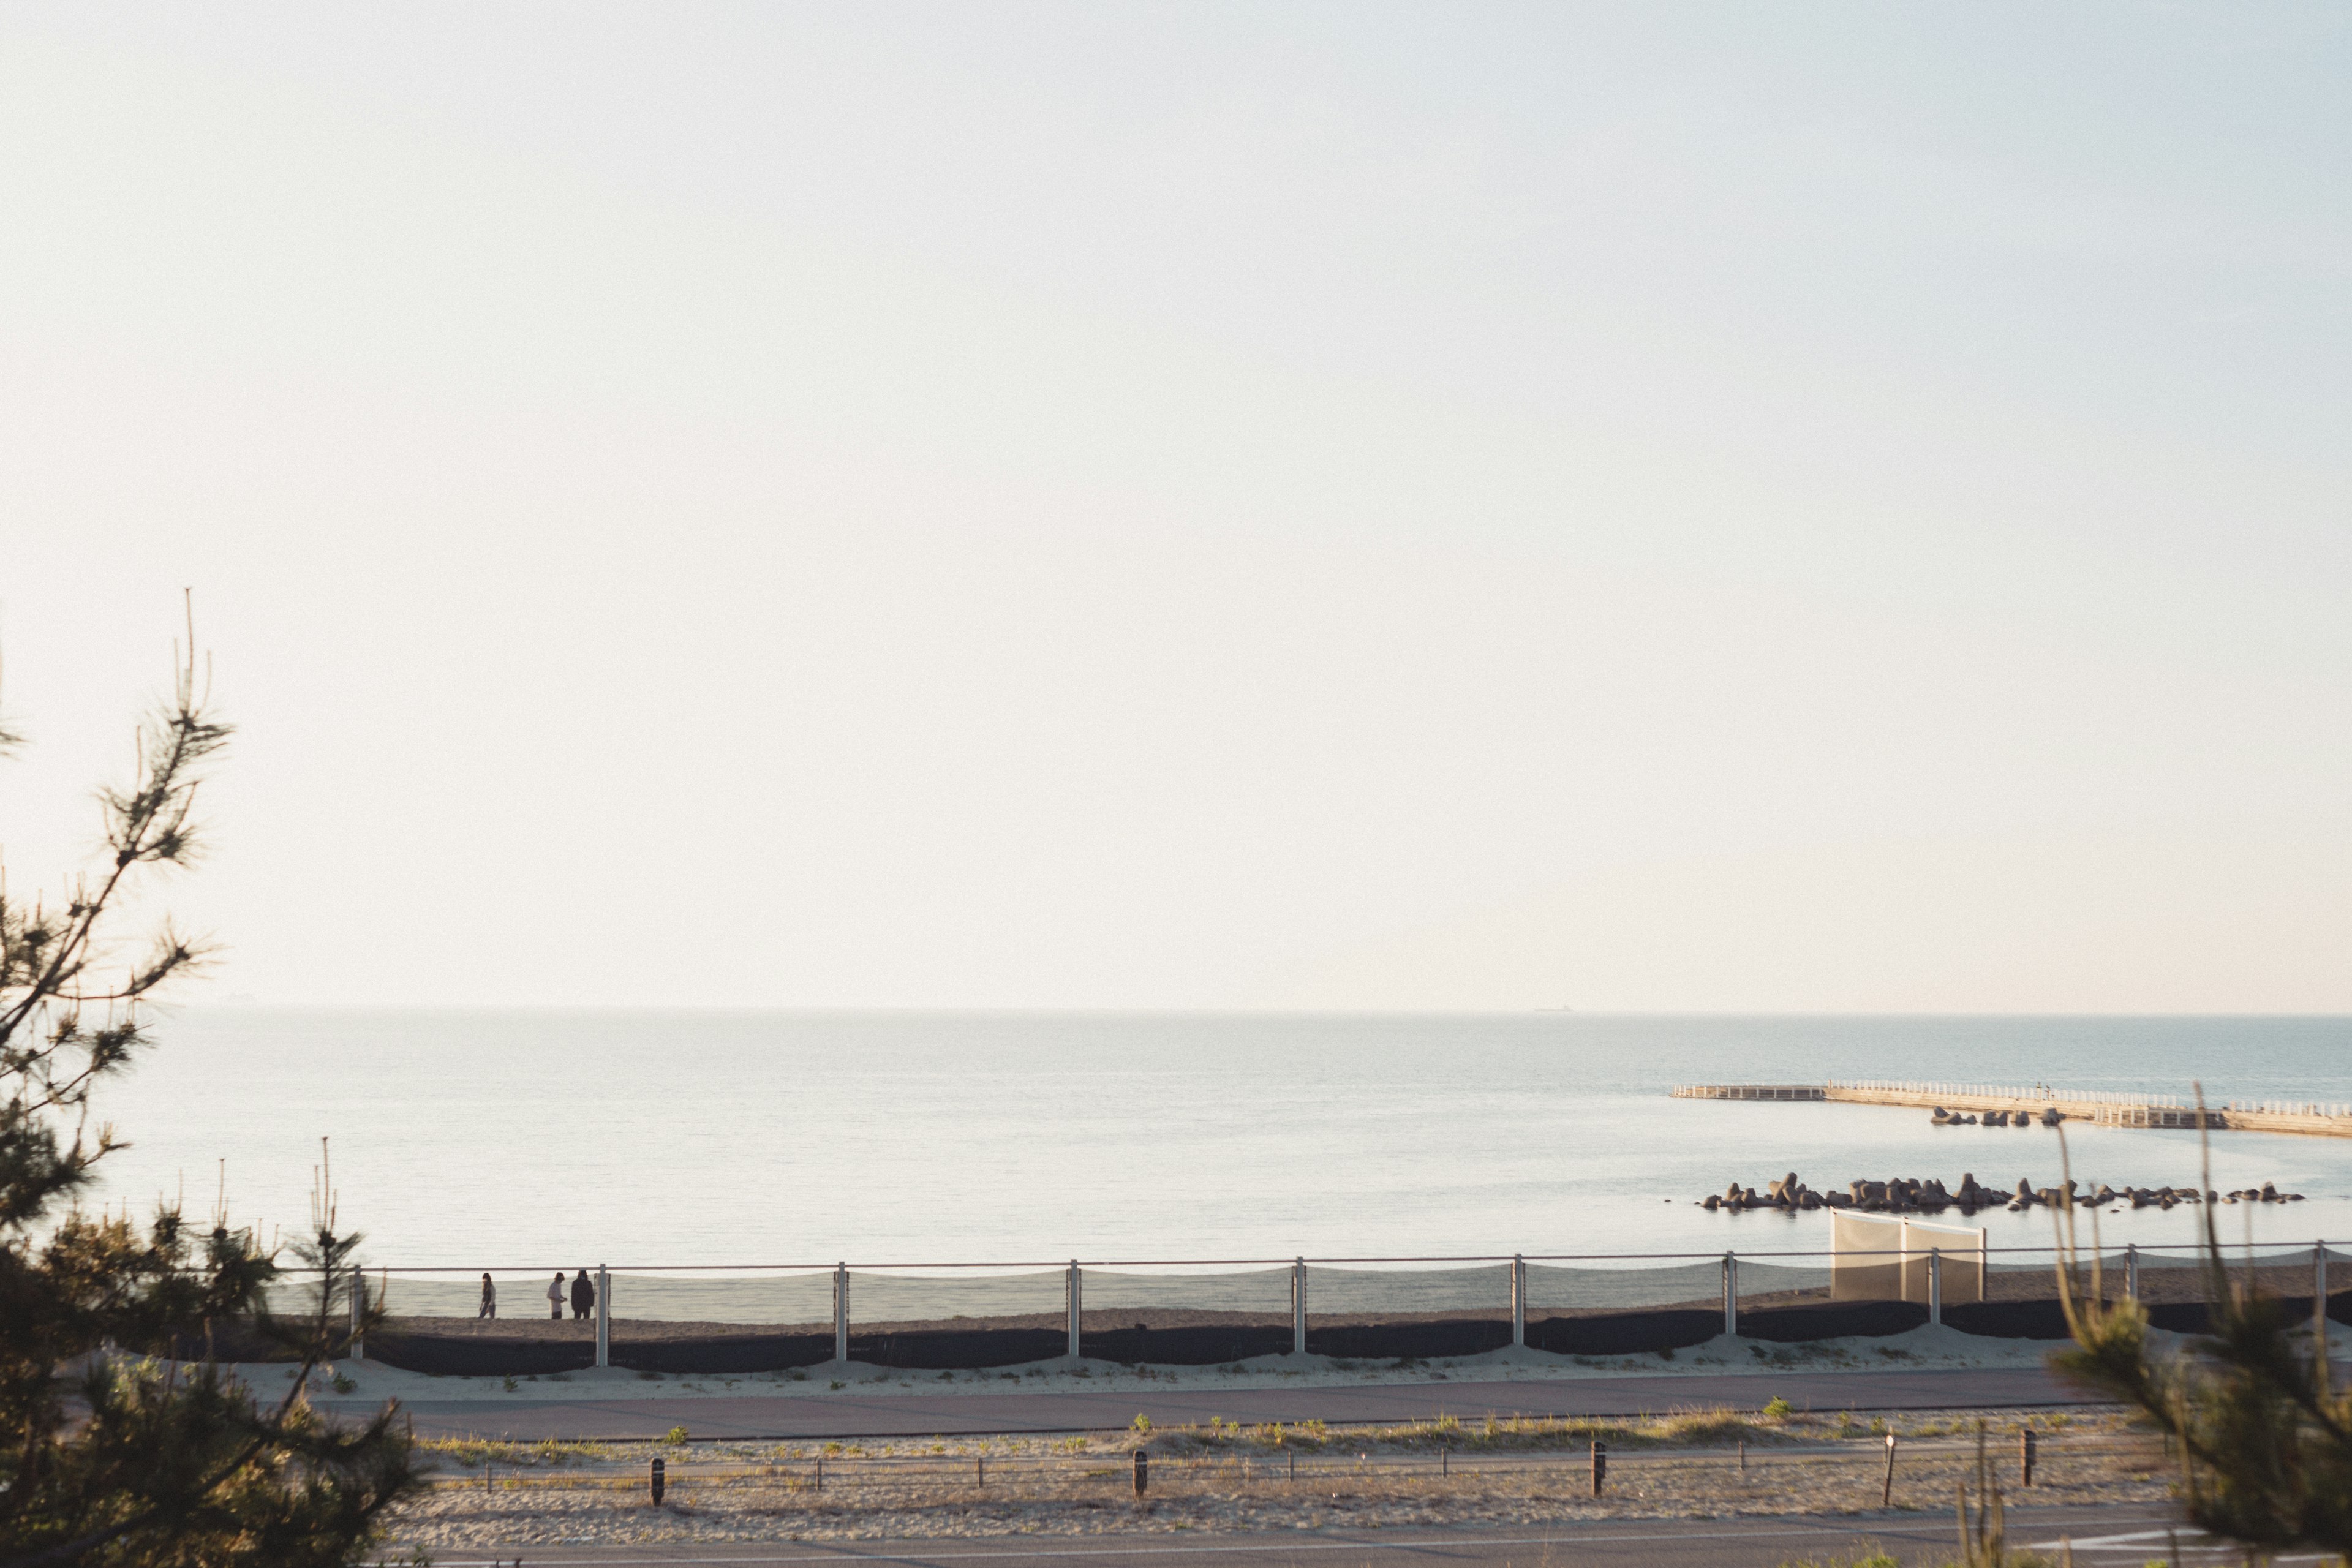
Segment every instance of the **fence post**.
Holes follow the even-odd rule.
[[[596,1306],[594,1365],[600,1370],[610,1365],[610,1338],[611,1289],[609,1271],[606,1266],[600,1264],[598,1270]]]
[[[1724,1333],[1727,1336],[1737,1336],[1737,1265],[1735,1252],[1727,1250],[1724,1256],[1723,1271]]]
[[[1068,1267],[1066,1289],[1067,1302],[1067,1353],[1073,1360],[1081,1356],[1082,1296],[1082,1276],[1077,1261],[1073,1258]]]
[[[2315,1354],[2318,1365],[2323,1368],[2326,1365],[2327,1285],[2327,1259],[2326,1243],[2322,1240],[2315,1243],[2314,1257],[2315,1274],[2314,1331]]]
[[[2136,1244],[2127,1242],[2126,1251],[2126,1294],[2127,1299],[2137,1300],[2139,1292],[2138,1262]]]
[[[1928,1257],[1927,1287],[1929,1322],[1931,1326],[1942,1326],[1942,1311],[1941,1248],[1930,1248]]]
[[[1292,1279],[1294,1344],[1293,1354],[1304,1355],[1307,1351],[1307,1272],[1304,1258],[1297,1258],[1294,1262]]]
[[[1523,1255],[1515,1255],[1512,1262],[1511,1277],[1512,1344],[1522,1349],[1526,1343],[1526,1264]]]
[[[837,1264],[834,1279],[835,1362],[847,1363],[849,1349],[849,1329],[848,1302],[849,1281],[846,1265],[845,1261]]]
[[[366,1309],[366,1292],[363,1268],[354,1266],[352,1271],[350,1310],[351,1341],[349,1353],[352,1359],[364,1359],[364,1320]]]

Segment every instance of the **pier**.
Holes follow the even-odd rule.
[[[1990,1086],[1933,1080],[1832,1080],[1818,1085],[1758,1084],[1703,1084],[1678,1086],[1670,1092],[1676,1098],[1771,1101],[1833,1101],[1947,1110],[1958,1113],[2003,1112],[2021,1119],[2076,1121],[2102,1126],[2159,1129],[2195,1129],[2201,1112],[2184,1097],[2118,1091],[2085,1091],[2035,1085]],[[2282,1132],[2352,1138],[2352,1104],[2263,1100],[2208,1106],[2201,1113],[2204,1126],[2210,1130]]]

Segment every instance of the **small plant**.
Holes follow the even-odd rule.
[[[808,1380],[806,1371],[799,1369],[795,1369],[790,1373],[789,1380],[795,1382],[804,1382]]]
[[[1666,1346],[1658,1348],[1655,1353],[1663,1361],[1670,1362],[1675,1359],[1675,1352],[1674,1347]]]
[[[1139,1435],[1148,1436],[1151,1430],[1151,1424],[1147,1415],[1139,1413],[1135,1416],[1130,1428]]]
[[[950,1370],[942,1370],[939,1374],[939,1381],[951,1383],[954,1379],[954,1373]]]
[[[839,1391],[845,1386],[845,1383],[837,1379],[830,1382],[829,1388],[833,1391]]]
[[[662,1439],[663,1443],[669,1446],[683,1446],[689,1440],[687,1428],[681,1425],[672,1426]]]
[[[640,1369],[635,1374],[638,1379],[644,1381],[658,1381],[662,1375],[659,1372],[649,1369]]]
[[[1786,1420],[1792,1413],[1792,1407],[1784,1397],[1775,1396],[1763,1406],[1762,1415],[1768,1419],[1778,1421]]]
[[[511,1394],[517,1392],[520,1386],[515,1377],[511,1374],[508,1374],[501,1378],[504,1391]]]
[[[337,1394],[349,1394],[355,1392],[358,1387],[356,1381],[339,1370],[331,1376],[330,1385]]]

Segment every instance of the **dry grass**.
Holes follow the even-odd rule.
[[[447,1459],[446,1484],[404,1513],[395,1538],[428,1548],[517,1546],[557,1541],[640,1542],[1455,1525],[1530,1525],[1568,1520],[1864,1513],[1879,1510],[1888,1429],[1899,1436],[1893,1507],[1944,1513],[1974,1468],[1977,1412],[1880,1418],[1793,1414],[1780,1421],[1714,1408],[1613,1420],[1451,1420],[1352,1427],[1230,1424],[1114,1435],[812,1444],[429,1445]],[[2011,1497],[2045,1504],[2160,1500],[2170,1491],[2160,1448],[2116,1413],[1985,1413],[2000,1482],[2015,1489],[2017,1431],[2029,1425],[2041,1437],[2035,1488]],[[1603,1495],[1591,1496],[1589,1446],[1598,1440],[1610,1453]],[[669,1472],[665,1503],[648,1499],[647,1462],[658,1455]],[[1149,1492],[1132,1495],[1132,1454],[1149,1454]]]

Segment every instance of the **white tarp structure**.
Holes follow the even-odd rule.
[[[1988,1257],[1986,1230],[1836,1209],[1832,1215],[1831,1296],[1837,1300],[1897,1300],[1929,1304],[1931,1256],[1940,1275],[1939,1304],[1984,1300]]]

